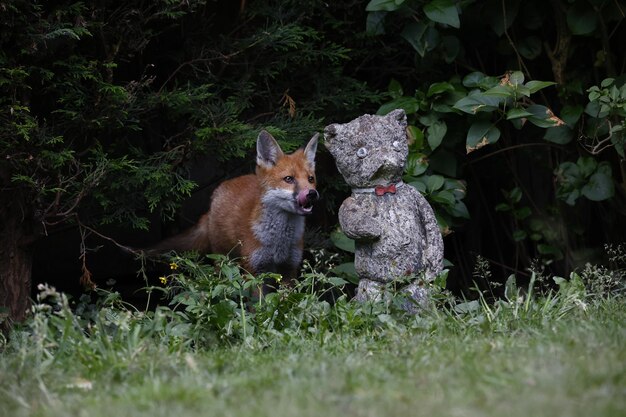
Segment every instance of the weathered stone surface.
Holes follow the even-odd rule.
[[[401,178],[408,154],[408,142],[406,132],[406,116],[403,110],[396,110],[385,116],[365,115],[345,124],[333,124],[325,127],[325,144],[335,159],[338,169],[354,192],[345,200],[339,210],[339,221],[344,233],[356,242],[355,267],[360,279],[356,299],[361,300],[376,299],[382,296],[384,284],[410,276],[415,280],[404,288],[416,304],[406,307],[411,311],[416,311],[416,306],[424,305],[428,293],[422,283],[432,280],[443,268],[443,240],[432,209],[423,196],[413,187],[402,182]],[[391,185],[396,189],[380,190]]]

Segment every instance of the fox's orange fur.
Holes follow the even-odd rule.
[[[223,182],[213,193],[210,208],[192,228],[159,244],[153,251],[175,250],[180,251],[194,250],[203,253],[231,254],[241,257],[243,267],[251,273],[272,272],[280,273],[289,280],[295,278],[302,257],[304,225],[304,216],[310,213],[312,204],[319,196],[315,188],[315,157],[318,135],[313,136],[304,149],[300,149],[291,154],[284,154],[275,139],[266,131],[262,131],[257,140],[257,163],[256,174],[240,176]]]

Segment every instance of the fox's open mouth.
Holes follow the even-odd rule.
[[[313,203],[319,199],[319,194],[315,189],[306,190],[300,191],[296,197],[296,208],[299,213],[303,214],[307,214],[311,213],[313,207]]]

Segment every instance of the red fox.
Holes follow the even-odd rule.
[[[167,239],[147,252],[152,253],[170,250],[209,253],[231,254],[241,257],[244,269],[253,274],[267,272],[280,273],[288,283],[295,278],[302,259],[305,216],[312,212],[313,203],[320,198],[316,189],[315,160],[319,134],[313,136],[304,149],[299,149],[291,154],[285,154],[271,134],[263,130],[257,137],[256,174],[245,175],[224,181],[213,193],[209,211],[202,216],[196,225],[179,235]]]

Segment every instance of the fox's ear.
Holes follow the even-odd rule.
[[[278,143],[270,133],[264,130],[259,133],[257,140],[257,165],[270,168],[276,164],[276,163],[284,154]]]
[[[317,149],[318,143],[319,133],[316,133],[309,141],[305,148],[304,153],[310,165],[314,168],[315,166],[315,156]]]

